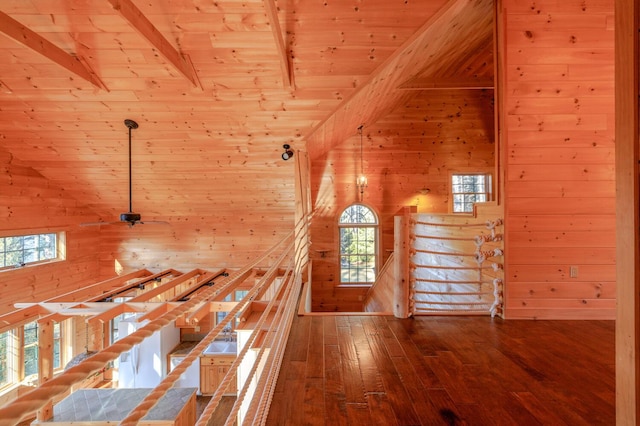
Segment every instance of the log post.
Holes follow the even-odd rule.
[[[394,217],[394,272],[395,279],[394,290],[394,316],[398,318],[407,318],[411,316],[410,307],[410,267],[411,245],[410,235],[411,225],[410,221],[412,212],[413,214],[418,210],[415,206],[408,206],[402,208],[400,215]]]
[[[53,377],[54,347],[54,322],[50,319],[38,320],[38,384],[42,385]],[[53,417],[53,403],[50,399],[44,406],[38,410],[37,415],[38,421],[45,421]]]

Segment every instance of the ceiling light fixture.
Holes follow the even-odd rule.
[[[293,150],[290,149],[290,145],[288,144],[284,144],[283,147],[285,151],[284,152],[282,155],[282,159],[286,161],[287,160],[291,158],[294,154]]]
[[[357,188],[359,189],[360,195],[360,200],[362,203],[363,199],[364,189],[368,186],[368,182],[367,178],[364,174],[363,161],[363,125],[358,126],[358,131],[360,135],[360,174],[356,181]]]

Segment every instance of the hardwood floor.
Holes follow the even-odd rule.
[[[303,316],[295,320],[269,414],[268,425],[591,425],[615,425],[614,321],[533,321],[492,319],[488,317],[420,317],[405,320],[384,316]]]

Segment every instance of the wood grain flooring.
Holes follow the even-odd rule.
[[[268,425],[592,425],[615,425],[614,321],[507,321],[485,317],[420,317],[412,319],[398,319],[386,316],[303,316],[295,319],[268,418]]]

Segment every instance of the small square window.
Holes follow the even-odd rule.
[[[480,202],[488,202],[491,198],[491,177],[487,174],[452,174],[452,209],[453,213],[469,213],[473,212],[473,204]]]

